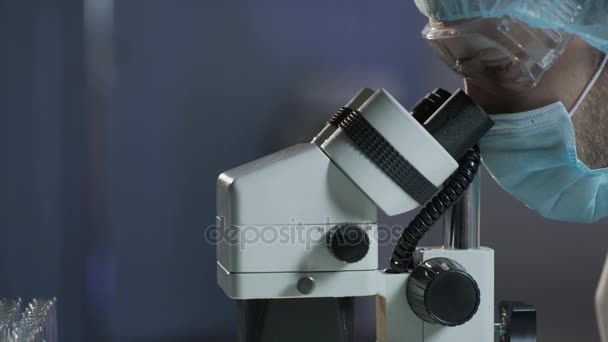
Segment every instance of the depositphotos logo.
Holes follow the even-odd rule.
[[[292,217],[290,224],[262,225],[226,225],[225,217],[218,217],[218,224],[207,226],[204,231],[204,241],[214,245],[223,244],[230,246],[238,246],[241,251],[253,246],[260,247],[277,245],[296,246],[303,247],[308,250],[325,243],[328,235],[333,229],[345,224],[359,226],[367,235],[371,243],[375,242],[379,245],[394,245],[398,240],[404,228],[402,225],[378,225],[374,223],[332,223],[331,217],[326,217],[323,224],[306,225]],[[360,243],[354,235],[343,240],[344,245]]]

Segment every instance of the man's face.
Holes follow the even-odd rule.
[[[463,60],[475,60],[484,65],[483,70],[491,70],[489,75],[484,75],[483,80],[478,78],[465,78],[465,83],[469,94],[489,113],[500,113],[519,112],[544,106],[559,101],[563,101],[567,108],[572,106],[595,71],[593,67],[594,51],[581,38],[574,38],[568,44],[564,53],[549,70],[544,73],[538,85],[532,88],[517,89],[516,81],[519,68],[503,62],[508,67],[486,67],[492,57],[484,57],[499,48],[491,49],[487,47],[486,39],[465,39],[455,42],[452,52],[456,54]],[[471,29],[493,39],[499,40],[501,35],[497,28],[500,23],[499,19],[471,19],[449,22],[445,21],[431,20],[428,26],[444,29],[467,30],[469,34]],[[517,22],[526,29],[536,33],[542,31],[530,27],[523,23]],[[449,39],[440,39],[440,41],[452,41]],[[468,43],[474,41],[482,41],[479,43]],[[511,52],[517,56],[518,51]],[[455,68],[460,68],[455,65],[450,65]],[[482,56],[474,58],[469,56]]]
[[[503,80],[510,75],[498,75],[494,78],[483,80],[464,78],[466,91],[488,114],[517,113],[539,108],[560,101],[569,109],[573,107],[597,70],[604,55],[593,48],[578,36],[574,36],[569,42],[563,54],[550,69],[545,72],[537,86],[522,91],[510,90],[500,85],[498,81],[492,83],[492,79]],[[576,134],[579,159],[592,169],[608,167],[608,138],[605,133],[608,128],[608,122],[603,108],[608,107],[608,100],[605,96],[605,90],[607,86],[608,72],[605,72],[596,85],[572,119]],[[433,20],[429,25],[439,25],[446,27],[457,25],[467,21],[445,22]],[[469,53],[475,54],[476,50]]]
[[[468,94],[490,114],[521,112],[542,107],[560,101],[569,109],[573,107],[582,92],[595,72],[596,61],[595,52],[581,39],[575,36],[570,41],[563,55],[556,61],[555,65],[545,72],[537,86],[523,91],[510,91],[488,82],[481,83],[479,80],[465,79],[465,85]]]

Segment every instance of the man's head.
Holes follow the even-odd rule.
[[[528,0],[416,0],[419,9],[431,18],[423,34],[442,58],[464,77],[467,93],[490,114],[523,112],[561,101],[568,110],[572,109],[591,79],[596,73],[604,58],[604,51],[608,50],[608,5],[602,0],[557,0],[541,2]],[[608,109],[608,68],[606,68],[571,120],[575,129],[579,159],[592,169],[608,167]]]
[[[605,55],[608,51],[608,0],[415,0],[417,7],[431,19],[422,33],[440,57],[465,79],[467,91],[481,107],[491,114],[496,124],[479,143],[485,165],[496,181],[510,194],[543,216],[554,220],[591,223],[608,216],[608,135],[604,132],[608,131],[608,70]]]

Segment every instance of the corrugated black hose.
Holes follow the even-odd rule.
[[[459,167],[455,173],[446,181],[442,190],[430,201],[427,204],[414,219],[404,230],[394,249],[390,262],[390,270],[394,273],[404,273],[408,272],[412,262],[413,255],[419,243],[422,238],[430,228],[444,213],[449,208],[460,199],[474,179],[481,163],[480,148],[476,145],[469,149],[459,163]]]

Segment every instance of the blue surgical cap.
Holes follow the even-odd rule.
[[[608,0],[602,0],[415,0],[416,5],[422,13],[430,18],[446,21],[450,21],[480,17],[495,18],[500,18],[504,16],[510,16],[518,19],[534,27],[546,29],[559,29],[579,36],[591,45],[608,54]]]

